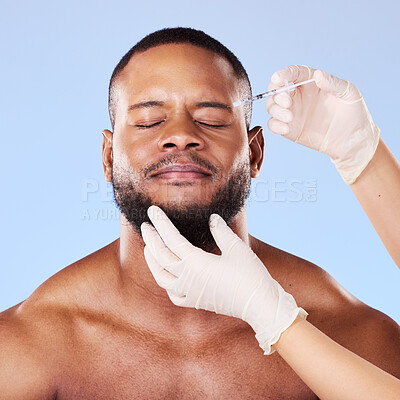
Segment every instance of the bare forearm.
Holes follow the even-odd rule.
[[[350,186],[389,253],[396,264],[400,269],[400,165],[381,138],[378,147],[374,156],[368,165],[356,181]]]
[[[400,399],[400,381],[396,378],[351,352],[335,342],[304,319],[297,319],[295,323],[284,332],[278,342],[274,347],[280,355],[320,399],[327,400],[381,399],[392,400]]]

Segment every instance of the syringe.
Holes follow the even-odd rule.
[[[233,103],[233,107],[239,106],[257,100],[268,97],[274,94],[281,93],[281,92],[288,91],[288,92],[292,91],[297,87],[315,81],[315,78],[294,84],[293,82],[288,83],[287,80],[284,87],[273,89],[261,94],[256,95],[245,99],[239,100]]]

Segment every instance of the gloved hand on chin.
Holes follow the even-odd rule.
[[[270,275],[265,266],[247,244],[242,241],[227,225],[219,215],[213,214],[210,218],[210,230],[222,254],[218,255],[206,252],[194,246],[182,236],[163,211],[158,206],[150,206],[147,212],[154,226],[144,222],[141,227],[142,236],[145,243],[144,254],[147,263],[158,285],[166,290],[171,301],[178,306],[202,309],[242,319],[251,326],[259,343],[265,354],[271,354],[275,351],[272,346],[277,342],[282,332],[286,330],[299,315],[306,319],[307,312],[298,307],[292,295],[286,292]]]

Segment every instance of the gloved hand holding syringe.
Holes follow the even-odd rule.
[[[356,86],[349,82],[322,71],[299,65],[292,65],[273,73],[268,92],[250,98],[238,100],[232,105],[239,106],[251,101],[267,97],[266,110],[272,117],[268,122],[268,127],[272,133],[279,134],[295,142],[328,155],[346,183],[351,184],[355,182],[374,155],[378,145],[380,130],[374,123],[362,96]],[[294,95],[285,94],[298,87]]]

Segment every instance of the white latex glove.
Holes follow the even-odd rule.
[[[267,123],[272,133],[280,134],[293,141],[326,154],[329,156],[346,183],[351,184],[356,180],[372,158],[378,145],[380,129],[373,122],[363,98],[356,86],[351,83],[319,70],[312,69],[306,66],[292,65],[274,73],[271,78],[269,89],[284,86],[285,80],[295,83],[314,78],[315,82],[297,87],[291,95],[286,92],[281,93],[267,99],[266,110],[272,117]]]
[[[296,305],[294,298],[289,294],[271,277],[266,268],[256,255],[227,225],[219,215],[213,214],[210,218],[210,230],[222,254],[218,255],[206,252],[194,246],[183,237],[161,209],[155,205],[148,208],[148,214],[154,226],[147,223],[142,224],[141,229],[145,244],[144,253],[146,261],[158,285],[166,290],[171,301],[178,306],[207,310],[241,319],[250,324],[256,334],[255,336],[265,354],[272,354],[275,350],[270,346],[277,342],[282,332],[292,324],[298,315],[306,319],[307,313]]]

